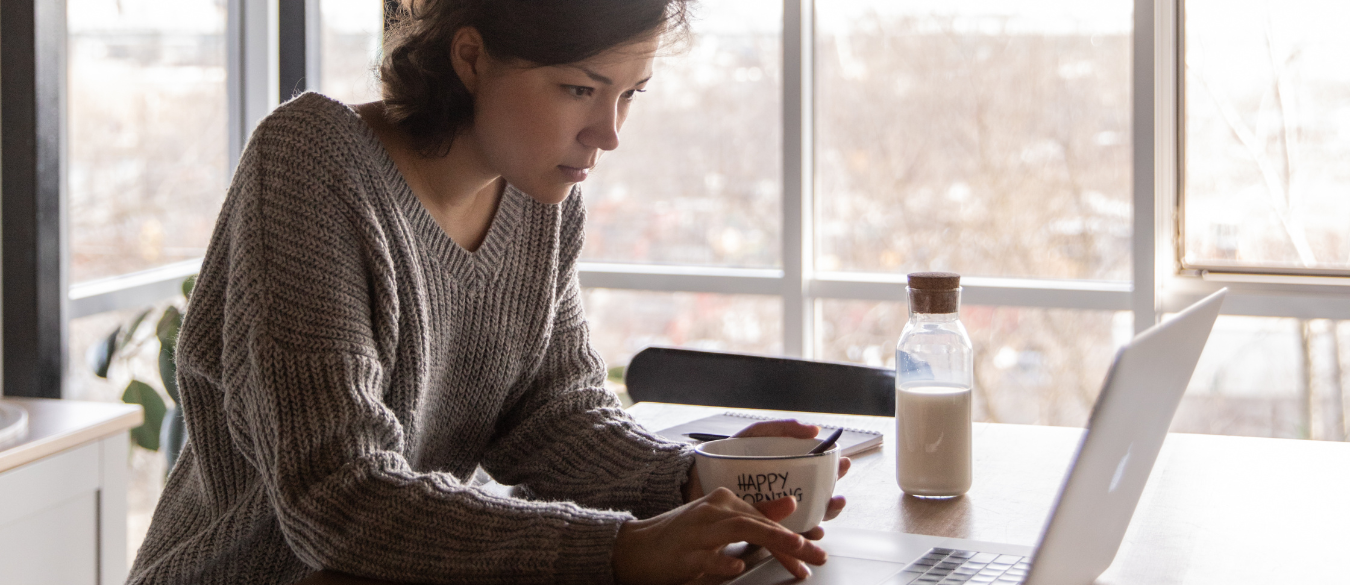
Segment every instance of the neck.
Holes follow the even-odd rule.
[[[406,133],[386,120],[382,102],[373,102],[357,106],[358,114],[374,129],[377,136],[390,153],[396,165],[414,192],[429,209],[451,211],[473,207],[484,196],[494,200],[501,189],[501,176],[491,171],[481,150],[470,133],[463,133],[454,140],[448,154],[426,157],[419,153]]]
[[[448,154],[426,158],[417,152],[408,136],[384,117],[384,107],[380,101],[356,106],[356,111],[371,127],[388,152],[410,189],[441,227],[457,243],[471,252],[480,244],[495,213],[505,182],[501,176],[493,172],[471,134],[465,133],[455,139]]]
[[[424,157],[410,149],[408,158],[411,173],[419,184],[412,187],[427,208],[452,213],[477,207],[485,201],[495,201],[504,186],[502,177],[490,171],[481,151],[471,135],[465,134],[455,139],[448,153],[442,156]]]

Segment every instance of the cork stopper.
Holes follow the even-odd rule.
[[[959,308],[960,294],[960,274],[948,272],[918,272],[908,274],[909,298],[911,311],[915,313],[935,314],[957,313]]]

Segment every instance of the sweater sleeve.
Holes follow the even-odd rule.
[[[502,483],[522,485],[531,497],[549,500],[570,500],[593,508],[629,510],[642,519],[667,511],[684,503],[681,490],[693,461],[691,449],[687,445],[665,441],[637,424],[621,407],[616,396],[602,386],[607,373],[603,362],[590,344],[575,266],[581,250],[584,212],[578,191],[563,204],[555,321],[541,365],[531,381],[527,395],[507,413],[498,429],[498,436],[484,459],[484,468]]]
[[[461,583],[604,583],[613,580],[610,555],[619,526],[633,516],[561,502],[546,503],[494,496],[460,482],[452,474],[415,471],[404,458],[406,435],[400,421],[382,401],[392,363],[393,324],[377,316],[399,311],[380,226],[362,206],[370,204],[352,193],[361,189],[339,149],[315,147],[338,139],[304,120],[289,122],[281,111],[257,129],[241,164],[222,221],[229,222],[224,267],[221,388],[230,440],[257,474],[289,547],[306,565],[394,581]]]

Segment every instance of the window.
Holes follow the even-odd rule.
[[[782,162],[781,149],[781,42],[782,4],[777,0],[719,0],[700,4],[689,45],[658,62],[647,92],[639,95],[623,128],[621,149],[603,155],[592,178],[582,185],[588,211],[587,241],[583,258],[595,261],[755,267],[779,267]]]
[[[1350,351],[1350,199],[1341,194],[1350,179],[1350,70],[1342,65],[1350,44],[1337,28],[1350,14],[1335,0],[1153,0],[950,2],[939,0],[702,0],[688,47],[661,58],[649,91],[635,102],[622,142],[583,187],[590,221],[580,274],[594,345],[613,367],[649,344],[789,355],[888,366],[905,319],[904,274],[913,270],[946,269],[965,274],[964,319],[978,348],[977,417],[994,422],[1082,425],[1115,349],[1132,334],[1222,285],[1234,288],[1173,425],[1176,431],[1343,440],[1349,436],[1345,380]],[[83,350],[148,304],[168,300],[205,248],[230,172],[249,129],[278,99],[277,13],[267,0],[68,0],[69,358],[66,397],[117,400],[121,387],[92,378],[83,367]],[[380,0],[308,0],[306,68],[311,86],[352,104],[377,99],[372,71],[380,52]],[[134,468],[132,554],[148,522],[162,471],[147,457]]]
[[[380,100],[376,71],[381,48],[381,36],[383,31],[382,4],[379,0],[320,0],[320,25],[319,54],[321,75],[316,90],[345,103],[357,104]]]
[[[202,257],[223,198],[227,181],[226,0],[68,0],[68,160],[70,281],[76,283],[135,272]]]
[[[987,422],[1084,426],[1116,349],[1132,336],[1131,317],[1128,312],[1089,311],[986,306],[963,304],[960,315],[975,348],[976,385],[972,412],[976,420]],[[822,300],[819,359],[894,368],[896,340],[909,315],[905,303],[890,302]]]
[[[1079,425],[1114,348],[1137,331],[1222,285],[1235,288],[1213,340],[1179,421],[1200,432],[1344,438],[1344,354],[1350,199],[1338,196],[1350,132],[1343,103],[1350,85],[1337,58],[1350,48],[1330,27],[1345,8],[1328,0],[1273,5],[1196,0],[951,2],[858,0],[723,0],[701,3],[688,46],[660,58],[656,76],[634,105],[619,151],[606,156],[584,190],[590,221],[580,274],[595,343],[611,365],[622,366],[639,348],[654,342],[886,365],[904,319],[904,273],[941,268],[964,273],[970,325],[979,341],[989,420]],[[140,307],[170,294],[182,274],[112,277],[199,256],[241,137],[277,95],[257,82],[275,75],[265,0],[192,0],[163,21],[149,0],[70,0],[70,178],[72,317]],[[372,69],[379,52],[380,1],[316,0],[307,16],[318,35],[317,87],[352,103],[376,98]],[[161,120],[205,138],[182,144],[182,133],[155,130]],[[1212,374],[1258,367],[1265,373],[1233,377]],[[99,83],[137,79],[136,91]],[[72,328],[72,341],[95,337]]]
[[[1190,268],[1254,273],[1350,274],[1350,198],[1344,193],[1350,185],[1350,170],[1344,163],[1350,155],[1350,69],[1344,65],[1350,42],[1341,27],[1350,17],[1350,5],[1332,0],[1302,0],[1290,2],[1189,0],[1185,1],[1184,76],[1185,114],[1183,264]]]
[[[705,293],[673,293],[592,288],[585,290],[583,298],[593,345],[609,365],[620,366],[627,364],[636,353],[651,345],[677,346],[708,350],[768,354],[782,354],[782,303],[779,297],[760,295],[728,295]]]
[[[1219,317],[1173,423],[1172,430],[1177,432],[1312,439],[1342,441],[1347,439],[1342,364],[1350,354],[1342,350],[1350,341],[1350,323],[1327,320],[1232,316]]]
[[[817,119],[816,266],[817,270],[904,273],[923,270],[949,270],[972,276],[1114,280],[1130,280],[1130,3],[1122,1],[1079,3],[1032,1],[985,3],[858,1],[817,3],[816,83]]]

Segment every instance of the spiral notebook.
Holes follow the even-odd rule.
[[[659,435],[671,441],[695,444],[701,442],[686,435],[689,433],[696,433],[731,436],[753,423],[768,420],[776,420],[772,418],[729,412],[710,416],[658,431]],[[850,456],[880,446],[884,436],[878,432],[845,427],[844,432],[838,441],[843,456]],[[817,437],[824,438],[840,427],[828,425],[818,425],[822,429]],[[807,424],[817,424],[807,420],[801,420]]]

